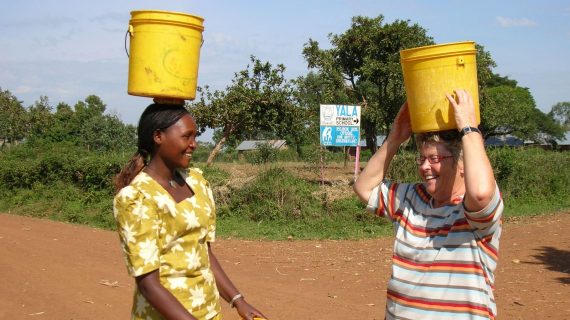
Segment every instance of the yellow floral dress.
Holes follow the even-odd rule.
[[[194,196],[177,203],[161,185],[146,173],[141,171],[128,186],[124,187],[114,198],[114,213],[129,274],[134,277],[159,269],[160,281],[185,307],[196,319],[218,319],[221,309],[219,302],[219,295],[210,266],[207,243],[215,241],[215,207],[211,189],[198,168],[192,168],[185,171],[179,171],[188,185],[194,191]],[[139,291],[135,289],[132,313],[132,319],[163,319],[146,300]]]

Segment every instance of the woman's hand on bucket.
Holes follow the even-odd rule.
[[[455,89],[456,98],[455,100],[451,94],[446,93],[446,96],[452,106],[454,110],[454,116],[458,131],[468,126],[475,127],[477,126],[477,122],[475,114],[475,108],[473,100],[469,92],[463,89]]]
[[[412,132],[411,127],[411,123],[409,111],[408,106],[407,100],[401,107],[393,123],[389,136],[389,138],[400,144],[406,141],[410,137]]]

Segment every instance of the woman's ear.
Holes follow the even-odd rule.
[[[163,141],[164,137],[164,133],[160,130],[155,130],[153,134],[153,138],[155,145],[161,145]]]

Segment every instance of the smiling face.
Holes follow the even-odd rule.
[[[192,157],[192,153],[196,150],[197,146],[196,138],[197,134],[197,127],[193,118],[188,114],[186,114],[171,126],[164,130],[160,130],[155,133],[156,155],[162,158],[162,160],[170,169],[185,168],[189,166]]]
[[[444,204],[451,203],[452,200],[464,193],[463,164],[461,160],[456,163],[453,157],[447,157],[453,155],[443,143],[435,142],[423,144],[420,150],[420,156],[427,158],[435,156],[446,157],[441,159],[439,163],[430,163],[427,159],[418,165],[418,172],[425,186],[427,191],[434,198],[434,206],[438,207]]]

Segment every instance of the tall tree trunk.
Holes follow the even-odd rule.
[[[213,163],[215,158],[220,151],[222,147],[225,143],[230,135],[232,131],[230,130],[225,130],[223,136],[218,142],[210,153],[207,162],[207,167],[210,167]]]
[[[361,122],[364,126],[366,142],[367,146],[372,153],[373,154],[375,153],[377,149],[377,145],[376,130],[375,125],[370,121],[366,119]]]

